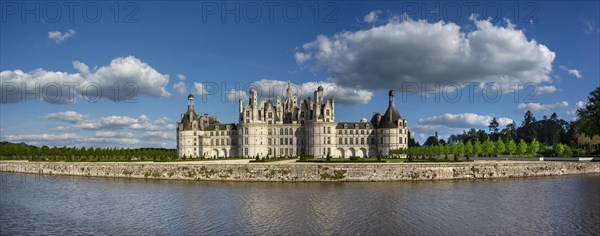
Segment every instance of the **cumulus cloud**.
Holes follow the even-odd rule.
[[[89,66],[79,61],[74,61],[73,66],[78,72],[72,73],[37,69],[30,72],[24,72],[20,70],[7,70],[0,72],[0,80],[3,84],[1,91],[3,95],[0,99],[1,103],[12,103],[35,100],[61,104],[72,103],[77,99],[88,102],[94,102],[101,98],[105,98],[120,102],[135,102],[135,98],[139,96],[167,97],[170,95],[165,88],[169,80],[169,75],[163,75],[146,63],[133,56],[114,58],[110,64],[90,71]]]
[[[537,91],[539,94],[543,94],[555,92],[558,89],[554,86],[539,86]]]
[[[41,117],[42,120],[59,121],[66,124],[52,129],[58,133],[20,134],[1,135],[0,140],[12,142],[25,142],[32,145],[62,146],[111,147],[156,147],[175,148],[175,125],[169,118],[165,117],[154,120],[145,115],[141,115],[136,118],[125,116],[109,116],[94,118],[72,111],[51,113]]]
[[[307,82],[298,84],[294,83],[290,83],[292,89],[292,93],[296,94],[301,99],[314,96],[314,91],[320,86],[324,87],[323,95],[325,99],[333,98],[336,103],[355,104],[365,104],[369,102],[374,94],[371,91],[349,87],[339,86],[331,82],[322,81],[318,82]],[[247,87],[257,89],[258,94],[261,98],[272,99],[278,96],[286,97],[288,82],[286,81],[262,79],[252,83]],[[229,90],[226,94],[227,96],[227,100],[231,102],[237,102],[240,98],[246,100],[248,96],[247,91],[235,90]]]
[[[370,12],[366,15],[363,17],[363,21],[367,23],[372,23],[378,20],[378,15],[382,12],[379,10],[375,10]]]
[[[505,26],[495,25],[489,20],[479,20],[475,17],[471,17],[471,21],[476,27],[472,30],[463,28],[453,23],[439,22],[431,23],[424,20],[413,20],[407,17],[402,18],[396,17],[384,25],[376,26],[366,30],[350,31],[338,33],[332,36],[319,35],[314,41],[304,44],[296,54],[302,53],[302,57],[296,56],[296,62],[312,70],[327,69],[331,81],[341,86],[373,90],[379,89],[400,88],[406,83],[421,83],[425,84],[438,83],[445,84],[449,82],[459,83],[476,82],[481,83],[496,82],[503,87],[503,91],[510,92],[510,86],[516,83],[524,84],[529,83],[538,84],[549,81],[555,54],[544,45],[526,37],[524,33],[509,22]]]
[[[59,126],[53,129],[56,131],[90,130],[111,130],[128,129],[135,130],[154,131],[163,129],[163,126],[170,122],[169,118],[164,117],[154,121],[150,119],[145,115],[140,115],[139,117],[135,118],[127,116],[107,116],[89,120],[88,115],[83,115],[73,111],[63,112],[51,113],[42,117],[43,119],[61,121],[71,124],[66,126]]]
[[[51,113],[43,117],[43,119],[50,120],[61,121],[71,123],[76,123],[81,122],[87,119],[88,115],[83,115],[78,113],[74,111],[65,111],[67,112],[63,112]]]
[[[73,37],[76,33],[76,31],[72,29],[70,29],[64,33],[62,33],[59,31],[54,31],[48,32],[48,38],[55,41],[56,43],[60,43],[63,42],[69,38]]]
[[[180,81],[184,81],[186,78],[186,76],[182,74],[177,74],[177,76]]]
[[[173,87],[180,96],[184,95],[185,93],[186,87],[184,82],[180,81],[178,82],[176,82],[173,86]]]
[[[489,115],[482,115],[471,113],[466,113],[452,114],[446,113],[439,116],[433,116],[419,119],[417,125],[411,129],[411,133],[415,137],[422,139],[424,139],[428,136],[433,135],[436,131],[440,137],[445,138],[452,134],[460,133],[464,130],[467,130],[472,128],[479,129],[486,129],[489,124],[494,117]],[[500,126],[505,126],[514,122],[512,119],[505,117],[496,117],[497,120]]]
[[[194,88],[192,92],[192,93],[196,95],[203,95],[207,94],[207,91],[205,86],[204,85],[204,84],[198,82],[194,82]]]
[[[517,105],[517,109],[522,112],[525,111],[529,110],[533,112],[540,111],[550,111],[554,109],[560,108],[564,108],[569,106],[568,102],[564,101],[560,102],[551,104],[531,103],[521,103]]]
[[[567,73],[576,77],[577,78],[581,78],[582,76],[581,72],[579,70],[575,69],[570,69],[562,65],[558,67],[560,68],[560,69],[567,72]]]
[[[440,116],[435,116],[424,118],[419,119],[418,121],[420,125],[443,125],[447,127],[465,128],[478,127],[487,127],[493,118],[493,116],[487,115],[481,115],[472,113],[452,114],[446,113]],[[501,126],[505,126],[513,122],[513,120],[509,118],[505,117],[501,117],[496,119]]]

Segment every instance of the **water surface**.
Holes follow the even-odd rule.
[[[600,175],[569,176],[515,179],[358,183],[274,183],[202,182],[155,180],[135,180],[65,176],[47,176],[0,173],[0,234],[43,234],[174,235],[272,234],[365,235],[413,234],[430,235],[500,234],[523,235],[600,235]]]

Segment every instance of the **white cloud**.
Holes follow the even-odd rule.
[[[533,112],[540,111],[550,111],[554,109],[567,107],[569,106],[568,102],[564,101],[552,104],[531,103],[521,103],[517,105],[517,109],[520,111],[525,111],[529,110]]]
[[[313,70],[326,67],[331,81],[341,86],[370,90],[395,88],[399,89],[404,84],[409,82],[430,84],[435,83],[497,82],[508,92],[514,83],[529,83],[538,84],[549,81],[555,54],[545,46],[533,40],[528,40],[523,31],[515,28],[512,23],[505,26],[494,25],[488,20],[471,19],[476,28],[470,31],[455,24],[442,22],[430,23],[424,20],[415,21],[407,17],[401,19],[396,17],[386,24],[365,30],[341,32],[329,37],[320,34],[314,41],[304,44],[300,52],[309,56],[296,57],[296,62]],[[302,60],[310,56],[310,60]]]
[[[170,119],[166,117],[162,117],[162,118],[156,120],[152,123],[159,125],[163,125],[170,124],[174,123]]]
[[[173,87],[180,96],[184,95],[185,93],[186,87],[184,82],[180,81],[178,82],[176,82],[173,86]]]
[[[76,33],[76,31],[72,29],[67,30],[64,34],[59,31],[54,31],[48,32],[48,38],[55,41],[56,43],[60,43],[63,42],[69,38],[73,37]]]
[[[380,10],[370,11],[367,15],[366,14],[363,18],[364,22],[368,23],[372,23],[376,21],[377,21],[378,17],[378,13],[379,15],[381,12]]]
[[[575,76],[577,78],[581,78],[582,76],[582,75],[580,71],[576,69],[570,69],[562,65],[558,67],[560,68],[560,69],[565,71],[569,74]]]
[[[65,112],[61,112],[51,113],[43,117],[43,119],[49,120],[62,121],[71,123],[75,123],[83,121],[87,119],[88,115],[83,115],[78,113],[74,111],[67,111]]]
[[[65,122],[66,125],[55,127],[52,131],[61,131],[58,133],[48,133],[17,135],[4,135],[0,136],[0,140],[14,142],[25,142],[32,145],[64,146],[109,147],[158,147],[175,148],[175,126],[168,117],[164,117],[154,120],[145,115],[141,115],[136,118],[125,116],[109,116],[94,118],[89,118],[89,116],[80,114],[74,111],[50,113],[40,118],[44,120],[58,121]]]
[[[73,111],[69,111],[65,112],[58,112],[49,114],[41,118],[48,120],[53,120],[66,122],[72,124],[67,126],[57,126],[52,130],[59,131],[88,130],[113,130],[126,129],[137,130],[154,131],[161,130],[165,128],[174,128],[173,126],[165,127],[170,121],[168,118],[164,117],[154,121],[150,119],[145,115],[141,115],[137,118],[133,118],[128,116],[108,116],[95,119],[88,119],[88,115],[83,115]]]
[[[307,61],[311,58],[311,56],[310,54],[306,54],[301,52],[296,52],[295,55],[295,59],[297,63],[298,64],[300,65]]]
[[[471,113],[467,113],[451,114],[447,113],[442,115],[422,118],[418,120],[418,125],[410,129],[411,133],[414,137],[424,141],[426,137],[433,135],[437,132],[440,138],[446,138],[453,134],[462,133],[463,130],[470,130],[471,128],[487,130],[490,123],[494,116],[486,115],[482,115]],[[496,117],[499,124],[499,126],[505,126],[513,122],[513,120],[506,117]]]
[[[371,91],[349,87],[338,86],[335,83],[322,81],[320,82],[308,82],[300,84],[291,83],[292,93],[297,94],[298,98],[301,99],[314,96],[314,91],[320,86],[324,87],[323,95],[325,99],[333,98],[336,103],[357,104],[365,104],[369,102],[374,94]],[[281,96],[285,98],[288,84],[288,81],[272,80],[263,79],[254,82],[248,87],[257,89],[258,97],[272,99]],[[229,90],[227,93],[227,100],[231,102],[237,102],[240,98],[247,100],[248,95],[246,91]]]
[[[576,106],[579,110],[579,108],[584,108],[586,104],[584,104],[586,103],[582,101],[578,101],[576,104]]]
[[[184,81],[186,78],[186,76],[182,74],[177,74],[177,76],[180,81]]]
[[[0,80],[3,84],[1,103],[14,103],[22,101],[22,91],[36,90],[36,94],[28,94],[26,98],[32,100],[63,104],[74,102],[76,98],[81,101],[94,102],[101,98],[107,98],[114,101],[135,102],[135,98],[142,95],[158,97],[166,97],[170,95],[165,88],[169,80],[169,75],[164,75],[160,73],[146,63],[133,56],[114,58],[110,64],[91,71],[87,65],[78,61],[73,61],[73,67],[79,72],[75,73],[48,71],[39,69],[26,73],[20,70],[7,70],[0,72]],[[117,84],[119,89],[114,89]]]
[[[205,87],[202,83],[196,82],[194,82],[194,88],[192,92],[193,94],[198,95],[203,95],[207,94],[207,91]]]
[[[555,92],[558,89],[554,86],[539,86],[537,91],[539,94],[543,94]]]
[[[95,133],[94,137],[101,138],[132,138],[136,135],[134,133],[130,132],[121,132],[105,131],[101,131]]]
[[[493,118],[493,116],[487,115],[480,115],[471,113],[452,114],[446,113],[440,116],[435,116],[424,118],[419,119],[418,121],[420,125],[442,125],[446,127],[463,128],[487,127]],[[500,126],[505,126],[513,122],[513,120],[509,118],[505,117],[501,117],[496,119],[498,120]]]

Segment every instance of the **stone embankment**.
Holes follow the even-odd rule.
[[[275,164],[254,163],[244,164],[204,164],[200,162],[191,164],[171,163],[149,163],[133,162],[129,163],[99,162],[34,162],[4,161],[0,164],[0,172],[31,173],[49,175],[69,175],[120,178],[161,179],[193,180],[208,181],[257,181],[290,182],[349,181],[388,181],[421,180],[478,179],[538,176],[546,176],[580,174],[600,173],[600,162],[522,162],[480,161],[465,163],[423,163],[375,164],[321,164],[297,163]]]

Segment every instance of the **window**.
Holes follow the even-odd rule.
[[[351,138],[350,139],[350,144],[353,145],[354,144],[353,140],[355,139]]]
[[[284,129],[280,128],[280,135],[283,135],[283,130]]]
[[[342,134],[342,130],[339,130],[338,133],[339,134],[341,135]]]
[[[282,137],[281,139],[280,137],[280,140],[279,145],[283,145],[284,142]]]
[[[353,135],[353,130],[350,130],[350,135]]]
[[[364,135],[364,130],[361,130],[361,135]]]
[[[327,144],[331,144],[331,141],[330,137],[327,137]]]
[[[211,139],[211,146],[214,145],[214,140]]]
[[[244,155],[248,156],[248,148],[244,148]]]
[[[268,145],[272,145],[272,139],[270,138],[268,138]]]
[[[273,116],[272,117],[272,112],[268,112],[268,118],[272,118]]]
[[[327,133],[330,134],[331,132],[331,127],[327,127]]]
[[[383,144],[383,137],[380,137],[380,144]]]
[[[361,138],[361,143],[359,144],[364,144],[364,138]]]
[[[289,141],[290,145],[293,145],[293,138],[289,138]]]
[[[370,141],[371,139],[371,144],[375,144],[375,138],[371,138]]]
[[[338,140],[338,144],[342,144],[342,139],[341,136]]]
[[[288,145],[288,139],[286,137],[285,141],[285,145]]]
[[[344,138],[344,144],[347,145],[348,143],[348,138]]]
[[[268,129],[268,135],[272,135],[272,129]]]
[[[329,116],[330,114],[330,112],[327,108],[326,113],[326,115]]]

